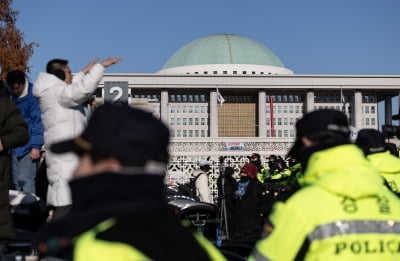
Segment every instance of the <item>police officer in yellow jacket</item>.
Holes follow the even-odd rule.
[[[276,260],[280,261],[289,260],[352,260],[361,260],[365,261],[374,260],[400,260],[400,200],[383,185],[383,179],[365,158],[362,151],[355,145],[350,143],[349,135],[350,131],[346,116],[337,110],[323,109],[306,114],[296,125],[296,142],[288,154],[300,160],[304,171],[302,182],[303,187],[284,202],[277,203],[264,229],[264,237],[256,245],[248,260]]]
[[[358,132],[357,138],[355,143],[362,149],[367,158],[374,167],[376,168],[386,181],[390,189],[397,194],[400,195],[400,158],[392,155],[385,141],[384,135],[379,131],[375,129],[363,129]]]
[[[168,155],[169,132],[167,127],[149,113],[123,105],[112,105],[106,104],[99,107],[94,111],[84,132],[74,139],[54,144],[50,149],[55,153],[75,152],[81,158],[70,185],[73,201],[71,212],[64,219],[55,220],[42,230],[38,242],[38,249],[43,257],[47,256],[70,260],[85,261],[96,260],[119,261],[132,260],[225,260],[225,258],[211,242],[181,225],[181,221],[168,208],[166,200],[163,194],[165,171]]]

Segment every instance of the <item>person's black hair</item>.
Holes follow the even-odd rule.
[[[19,70],[13,70],[8,73],[7,73],[6,77],[6,81],[9,87],[12,88],[13,85],[16,84],[25,84],[26,82],[26,75],[23,71]]]
[[[225,166],[225,170],[224,173],[225,177],[230,177],[234,174],[234,170],[235,171],[233,167],[228,167],[230,166],[226,167]]]
[[[46,71],[47,73],[55,75],[55,76],[63,81],[65,80],[66,76],[64,71],[63,70],[68,64],[68,60],[60,59],[56,58],[58,59],[53,59],[48,62],[46,66]]]
[[[211,166],[209,165],[203,165],[205,166],[201,166],[200,169],[201,170],[206,171],[211,169]]]
[[[349,135],[345,133],[332,131],[320,131],[322,132],[318,132],[306,135],[305,136],[313,142],[319,144],[334,144],[332,145],[341,144],[347,144],[351,143]]]

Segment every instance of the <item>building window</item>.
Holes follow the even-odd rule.
[[[266,118],[266,125],[270,125],[270,118]]]
[[[177,118],[176,124],[177,123],[176,125],[181,125],[181,118]]]
[[[237,71],[233,71],[233,74],[237,74]]]
[[[223,71],[223,74],[227,74],[228,72],[227,71]]]
[[[371,113],[375,113],[375,106],[371,106]]]
[[[199,118],[195,118],[195,125],[199,125]]]
[[[289,130],[284,130],[284,137],[288,137],[289,136],[288,131]]]
[[[266,136],[269,137],[270,137],[270,130],[267,130],[266,132]]]
[[[213,71],[213,74],[217,74],[217,71]]]

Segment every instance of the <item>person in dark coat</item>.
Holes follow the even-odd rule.
[[[3,260],[3,254],[5,250],[5,247],[9,240],[14,237],[14,232],[12,218],[9,208],[10,171],[10,155],[9,153],[10,149],[23,145],[28,142],[29,138],[28,128],[16,105],[6,96],[6,88],[4,82],[0,79],[0,260]]]
[[[247,231],[251,232],[259,230],[261,228],[264,214],[268,206],[263,196],[263,186],[257,179],[258,168],[253,164],[249,163],[244,165],[241,169],[240,174],[240,179],[238,183],[236,191],[234,193],[234,207],[233,230],[231,234],[234,236]]]
[[[97,261],[108,260],[226,260],[216,247],[202,235],[184,227],[181,221],[170,209],[165,198],[164,190],[165,186],[164,181],[168,158],[169,131],[166,125],[147,112],[124,105],[103,104],[95,110],[89,120],[88,125],[79,137],[54,144],[49,149],[54,153],[74,152],[79,156],[79,163],[69,184],[71,189],[73,202],[72,208],[68,215],[53,221],[40,231],[37,245],[41,256],[50,259]]]
[[[222,204],[224,203],[225,204],[226,216],[228,227],[228,232],[233,231],[233,225],[231,221],[233,217],[234,205],[234,193],[236,190],[237,186],[237,182],[235,178],[233,177],[234,173],[234,168],[230,167],[226,167],[224,171],[223,175],[220,175],[217,180],[218,194],[219,195],[218,200],[218,205],[222,208]],[[221,186],[224,181],[224,187]],[[222,199],[226,199],[223,202]]]

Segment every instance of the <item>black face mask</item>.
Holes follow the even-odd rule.
[[[241,176],[240,178],[240,182],[245,182],[251,179],[250,178],[249,176]]]

